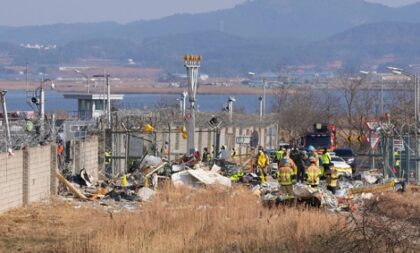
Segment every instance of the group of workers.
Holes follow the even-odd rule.
[[[215,154],[215,150],[214,145],[212,145],[211,150],[210,152],[206,146],[205,149],[204,147],[202,156],[201,161],[205,163],[210,163],[214,157],[215,158],[222,160],[228,160],[235,159],[236,155],[237,157],[236,151],[234,147],[232,149],[228,150],[226,146],[224,144],[220,149],[220,150],[216,156]],[[198,151],[196,151],[198,155],[199,157],[199,155]]]
[[[310,145],[306,151],[294,149],[290,151],[284,147],[279,148],[272,162],[278,163],[277,177],[280,184],[286,194],[293,197],[293,185],[297,182],[305,183],[313,187],[318,187],[320,183],[321,178],[327,178],[327,189],[335,194],[339,177],[338,172],[331,161],[331,157],[327,149],[324,149],[320,159],[316,149]],[[263,183],[268,175],[267,171],[270,159],[261,146],[259,147],[256,159],[256,172],[261,175],[261,180]]]

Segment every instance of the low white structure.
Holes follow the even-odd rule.
[[[85,120],[96,119],[106,114],[107,106],[107,94],[64,94],[64,98],[69,99],[78,99],[78,116],[81,120]],[[124,99],[124,95],[120,94],[111,94],[110,99],[111,103],[114,101],[120,101]]]

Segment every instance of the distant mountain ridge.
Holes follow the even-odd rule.
[[[133,22],[125,25],[111,22],[84,24],[62,24],[16,28],[0,27],[0,56],[12,59],[14,64],[23,64],[27,61],[42,64],[56,64],[73,63],[84,58],[109,59],[121,64],[127,63],[127,59],[133,59],[140,66],[161,67],[169,71],[179,71],[182,55],[186,53],[198,53],[204,55],[203,71],[216,75],[235,75],[252,71],[278,70],[282,66],[308,64],[315,64],[320,70],[331,62],[338,61],[343,62],[343,69],[353,69],[361,66],[378,65],[390,59],[400,64],[420,63],[420,14],[420,4],[394,8],[361,0],[256,0],[247,2],[231,9],[193,15],[189,14],[175,15],[157,20]],[[37,50],[18,47],[22,43],[58,44],[58,48],[50,50]]]
[[[121,25],[113,22],[69,24],[56,24],[44,26],[34,26],[13,28],[9,27],[0,27],[0,40],[15,43],[48,43],[63,44],[73,41],[102,38],[122,38],[138,42],[140,40],[151,37],[157,37],[202,31],[220,31],[230,34],[250,38],[296,38],[308,40],[319,40],[359,25],[376,22],[394,21],[420,23],[420,4],[415,4],[398,8],[394,8],[375,3],[371,3],[360,0],[256,0],[246,2],[233,8],[229,9],[199,14],[179,14],[155,20],[133,22],[125,25]]]

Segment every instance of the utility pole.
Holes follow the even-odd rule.
[[[4,116],[4,121],[6,128],[6,139],[7,143],[6,148],[6,152],[9,147],[11,143],[11,138],[9,122],[8,117],[8,113],[7,109],[6,98],[7,90],[2,90],[4,91],[0,91],[0,99]]]
[[[169,134],[168,143],[168,162],[170,165],[171,161],[171,122],[168,122],[168,136]]]
[[[228,102],[229,118],[229,120],[232,124],[233,120],[233,103],[237,101],[236,100],[234,97],[229,97]]]
[[[111,92],[109,80],[109,75],[106,75],[107,94],[107,104],[108,120],[108,128],[111,128],[112,124],[111,123],[111,100],[110,95],[111,97]]]
[[[87,94],[90,94],[90,91],[89,78],[86,74],[81,71],[77,69],[76,69],[73,71],[83,76],[86,80],[87,90]]]
[[[420,149],[419,130],[419,114],[418,116],[419,110],[419,91],[420,87],[419,86],[420,82],[419,81],[420,75],[417,73],[416,72],[415,79],[415,83],[416,91],[417,91],[415,95],[416,97],[416,104],[415,106],[417,110],[416,111],[415,131],[416,143],[416,181],[419,185],[420,183]]]
[[[183,119],[185,117],[186,109],[186,99],[188,95],[188,94],[185,90],[182,94],[182,115]]]
[[[266,111],[266,81],[264,77],[263,79],[263,115],[265,115]]]
[[[259,118],[260,124],[262,123],[263,115],[263,98],[261,95],[259,98],[260,109]]]
[[[43,85],[44,81],[43,76],[41,80],[40,93],[40,123],[41,135],[44,134],[44,130],[45,116],[45,91]]]
[[[383,117],[384,113],[384,80],[382,76],[381,78],[381,117]]]
[[[25,77],[26,91],[28,91],[28,62],[26,62],[25,65],[26,66],[25,71]]]
[[[187,154],[193,154],[195,150],[195,137],[194,139],[195,131],[195,122],[196,100],[196,95],[198,83],[198,69],[200,68],[200,64],[202,57],[199,55],[185,55],[184,57],[185,67],[187,71],[188,85],[188,95],[190,103],[190,116],[188,120],[188,127],[187,150]]]

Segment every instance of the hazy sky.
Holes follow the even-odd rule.
[[[115,21],[124,23],[136,20],[157,18],[177,13],[194,13],[227,8],[232,7],[239,3],[245,2],[247,0],[0,0],[0,25],[10,25],[14,26],[47,24],[56,23],[92,22],[103,21]],[[380,2],[391,5],[398,5],[416,2],[416,0],[368,0],[374,2]]]

